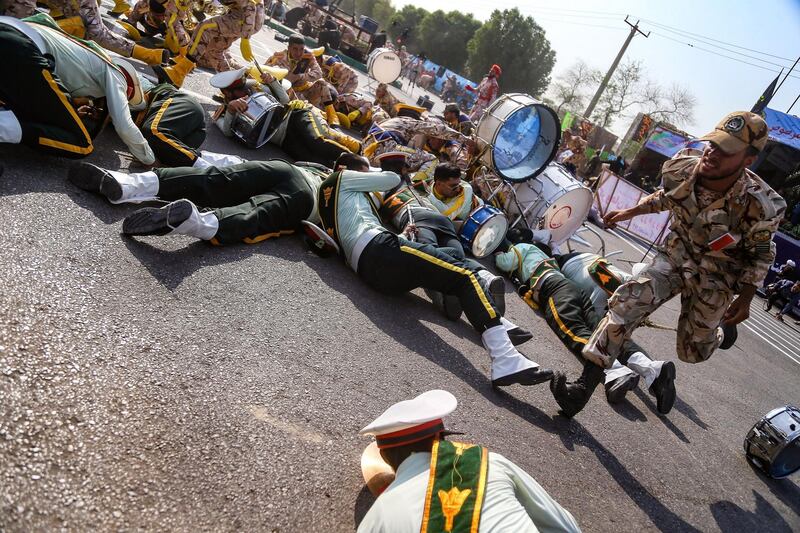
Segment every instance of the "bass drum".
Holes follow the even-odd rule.
[[[593,197],[591,191],[576,180],[557,164],[549,164],[541,174],[529,181],[514,184],[514,194],[508,195],[504,209],[513,218],[523,216],[532,229],[540,228],[549,230],[552,236],[551,245],[556,246],[566,241],[580,226],[586,219],[592,204]]]
[[[394,51],[386,48],[377,48],[369,54],[367,65],[367,69],[370,76],[380,83],[390,84],[397,80],[400,76],[402,65],[400,58]]]
[[[281,105],[277,100],[270,95],[262,92],[252,94],[248,98],[248,107],[245,112],[237,114],[231,127],[234,134],[244,142],[249,148],[259,148],[267,143],[276,130],[283,116],[280,111]]]
[[[482,160],[491,168],[495,170],[505,179],[512,182],[523,182],[539,174],[554,157],[560,141],[560,122],[555,112],[547,106],[527,94],[511,93],[500,97],[486,109],[477,124],[476,132],[479,148],[484,149]]]
[[[750,429],[744,441],[744,450],[747,457],[750,462],[769,476],[777,479],[786,477],[800,469],[800,410],[793,406],[785,406],[771,411]]]

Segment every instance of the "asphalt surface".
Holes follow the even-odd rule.
[[[489,385],[489,359],[466,320],[453,324],[438,314],[420,291],[392,299],[370,290],[338,259],[321,259],[307,251],[299,237],[287,237],[251,246],[212,247],[183,236],[131,239],[120,236],[121,222],[136,206],[114,206],[67,183],[68,162],[4,144],[0,156],[5,169],[0,184],[0,531],[353,531],[373,500],[362,483],[358,458],[369,441],[356,433],[390,404],[436,387],[450,390],[460,401],[447,426],[520,464],[574,515],[585,531],[800,531],[799,477],[771,481],[750,468],[741,443],[751,425],[772,408],[800,401],[800,335],[795,325],[777,323],[754,302],[753,316],[741,329],[737,346],[697,366],[677,362],[674,330],[646,328],[634,336],[654,358],[676,361],[678,399],[670,415],[658,416],[653,398],[640,387],[620,407],[608,405],[601,390],[574,420],[561,418],[547,386],[511,387],[497,393]],[[508,286],[507,316],[535,334],[520,350],[541,364],[577,375],[581,366]],[[100,136],[88,161],[116,170],[131,165],[123,145],[110,128]],[[254,158],[278,155],[275,151],[251,151],[220,135],[210,123],[206,149]],[[615,259],[624,268],[641,259],[643,250],[605,231],[607,250],[623,250]],[[652,316],[656,324],[675,325],[679,303],[673,300]],[[207,73],[197,72],[186,87],[210,97]],[[265,29],[256,39],[267,49],[279,46]]]

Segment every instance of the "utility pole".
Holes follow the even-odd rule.
[[[614,73],[626,50],[633,38],[637,32],[644,36],[645,38],[649,37],[650,31],[646,35],[638,28],[639,21],[637,20],[636,24],[631,24],[628,20],[628,16],[626,16],[625,21],[631,28],[630,32],[611,66],[605,76],[584,113],[584,118],[589,119],[596,106],[610,79]]]

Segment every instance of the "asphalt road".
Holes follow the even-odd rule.
[[[659,416],[647,390],[636,390],[622,406],[608,406],[601,389],[574,421],[561,418],[547,386],[513,387],[497,393],[489,386],[489,359],[465,319],[455,324],[438,315],[421,292],[390,299],[367,288],[340,260],[317,258],[295,237],[219,249],[182,236],[130,239],[120,236],[121,220],[136,207],[114,206],[67,183],[68,162],[4,144],[0,153],[5,169],[0,184],[0,531],[21,531],[353,531],[372,501],[361,480],[358,458],[369,441],[356,433],[390,404],[438,387],[455,393],[460,405],[447,426],[524,466],[589,531],[800,531],[799,479],[768,480],[752,469],[745,460],[741,443],[750,426],[773,407],[800,402],[800,336],[795,326],[778,324],[761,310],[759,299],[734,348],[697,366],[677,362],[674,331],[642,328],[634,337],[656,358],[676,361],[678,401],[669,416]],[[508,286],[508,317],[535,333],[521,351],[543,365],[577,374],[580,364]],[[131,162],[111,129],[97,139],[98,150],[87,160],[111,168],[126,168]],[[210,125],[206,149],[257,158],[278,153],[251,151],[223,137]],[[642,251],[611,233],[603,233],[608,249],[624,251],[614,259],[624,267],[642,258]],[[658,324],[676,324],[678,301],[671,301],[652,317]],[[197,72],[186,87],[210,97],[207,73]],[[266,50],[278,46],[266,30],[257,37]]]

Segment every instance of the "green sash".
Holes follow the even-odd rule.
[[[414,196],[407,186],[403,186],[398,190],[391,194],[386,195],[382,197],[381,206],[379,210],[381,220],[390,221],[408,204],[416,198]]]
[[[609,269],[606,260],[602,258],[598,258],[588,266],[588,271],[590,276],[609,296],[613,294],[622,283],[622,282],[614,272]]]
[[[488,470],[488,449],[479,446],[455,442],[436,440],[432,449],[431,465],[421,529],[421,533],[477,533],[484,499]]]
[[[538,263],[532,272],[529,279],[529,285],[531,288],[535,288],[539,280],[546,272],[551,271],[558,271],[558,265],[556,260],[552,258],[548,258]]]
[[[318,191],[318,210],[323,230],[341,247],[341,243],[338,231],[337,216],[339,187],[340,189],[342,171],[331,173],[322,183]]]

